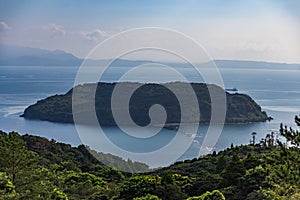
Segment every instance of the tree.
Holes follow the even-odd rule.
[[[288,184],[273,184],[272,187],[273,188],[263,189],[262,192],[264,196],[264,199],[271,200],[296,200],[300,199],[300,191],[299,186]]]
[[[222,185],[226,187],[226,186],[235,185],[238,183],[240,178],[244,175],[246,171],[244,167],[243,163],[240,159],[235,153],[232,157],[232,160],[228,163],[227,167],[221,172],[222,179],[223,177]]]
[[[219,187],[220,182],[221,183],[223,179],[221,178],[219,174],[213,174],[209,172],[203,170],[198,176],[196,180],[195,180],[187,194],[190,196],[197,196],[197,195],[205,193],[207,191],[208,191],[220,188]]]
[[[15,187],[9,178],[6,174],[7,173],[0,172],[0,200],[4,200],[15,199],[16,195]]]
[[[271,147],[275,145],[275,141],[274,136],[275,133],[272,131],[270,135],[270,139],[268,143],[269,147]]]
[[[261,148],[262,147],[266,147],[267,143],[267,142],[265,138],[261,138],[260,143]]]
[[[187,200],[225,200],[225,198],[223,194],[218,190],[215,190],[211,192],[208,191],[203,194],[200,196],[196,196],[187,198]]]
[[[280,134],[289,142],[294,146],[288,147],[287,145],[283,145],[281,141],[277,141],[278,143],[278,150],[272,152],[272,154],[265,158],[267,163],[266,168],[269,172],[269,174],[266,179],[271,187],[262,190],[262,192],[265,196],[266,199],[276,199],[280,200],[291,199],[295,199],[299,198],[300,194],[300,155],[300,144],[299,131],[294,129],[290,128],[289,129],[281,124],[280,127]],[[300,127],[299,119],[296,115],[295,119],[295,123]]]
[[[100,197],[104,197],[108,189],[107,183],[101,178],[89,173],[85,172],[64,171],[59,174],[59,175],[62,180],[63,178],[63,185],[64,191],[70,198],[75,199],[79,198],[83,196],[89,198],[100,199]]]
[[[297,130],[295,130],[291,128],[288,129],[287,126],[283,126],[283,124],[281,124],[280,127],[280,135],[286,138],[286,140],[297,147],[300,147],[300,132]],[[297,115],[296,117],[295,115],[295,124],[296,122],[297,126],[300,126],[300,120]]]
[[[7,134],[2,132],[0,136],[0,171],[4,171],[11,179],[13,185],[14,185],[17,195],[16,199],[33,199],[40,198],[49,199],[55,189],[53,173],[46,168],[41,167],[38,163],[38,156],[35,152],[27,150],[27,145],[18,133],[14,132]]]
[[[148,194],[145,196],[141,197],[137,197],[132,200],[162,200],[160,198],[155,195]]]
[[[251,140],[253,147],[255,145],[256,141],[255,141],[257,133],[256,132],[252,132],[251,136],[252,134],[252,140]]]
[[[56,188],[52,191],[51,197],[50,195],[50,199],[57,200],[68,200],[68,199],[67,195],[63,192]]]
[[[0,140],[0,170],[3,171],[12,176],[12,181],[17,188],[23,184],[24,184],[24,175],[28,173],[33,169],[37,167],[38,159],[37,154],[33,152],[28,150],[26,144],[22,139],[19,134],[15,132],[12,132],[7,135],[4,135]]]
[[[18,194],[18,198],[23,198],[28,199],[36,197],[42,195],[38,193],[37,195],[38,191],[44,193],[45,188],[42,189],[43,184],[40,184],[41,179],[46,179],[46,177],[39,174],[38,155],[34,152],[28,150],[26,144],[19,134],[15,132],[12,132],[8,134],[1,134],[0,141],[0,171],[6,172],[9,177],[10,177],[15,189]]]
[[[300,127],[300,118],[297,116],[295,116],[295,121],[298,127],[299,125]]]
[[[261,166],[257,166],[246,171],[246,173],[242,178],[239,185],[240,195],[245,199],[247,195],[254,192],[254,191],[258,191],[261,187],[267,187],[267,184],[265,179],[268,174],[266,170]]]
[[[157,187],[161,182],[161,177],[157,176],[149,175],[136,175],[132,177],[131,177],[122,183],[119,188],[119,197],[116,199],[126,199],[131,200],[136,197],[140,197],[144,196],[148,194],[153,194]]]
[[[221,156],[218,160],[216,168],[216,172],[219,173],[226,168],[227,164],[227,161],[224,155],[221,155]]]
[[[173,184],[175,180],[174,179],[173,174],[169,171],[168,171],[164,173],[162,177],[161,182],[163,184]]]
[[[245,169],[248,170],[252,168],[254,168],[260,164],[260,160],[253,155],[253,153],[248,153],[246,157],[243,161]]]
[[[172,184],[162,184],[157,186],[154,192],[154,194],[165,200],[179,200],[184,199],[188,196],[186,194],[182,192],[181,187],[174,183]]]

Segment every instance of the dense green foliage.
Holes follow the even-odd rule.
[[[28,107],[22,116],[29,119],[36,119],[56,122],[73,123],[72,106],[72,93],[75,89],[79,94],[75,104],[74,104],[83,116],[91,112],[86,105],[95,100],[96,113],[99,121],[102,125],[116,125],[111,110],[111,96],[116,83],[98,83],[98,85],[94,84],[86,84],[78,86],[63,95],[55,95],[39,101],[35,104]],[[179,103],[176,97],[168,88],[176,88],[177,93],[183,96],[191,96],[186,89],[187,83],[178,83],[180,82],[161,84],[163,85],[156,84],[126,83],[120,83],[125,88],[124,91],[129,91],[133,88],[138,88],[133,94],[130,100],[130,113],[134,121],[140,125],[145,125],[151,122],[148,113],[150,107],[155,104],[161,104],[166,109],[167,115],[167,119],[166,124],[180,123],[181,115]],[[226,93],[227,101],[226,123],[233,123],[258,122],[269,120],[267,114],[261,111],[261,107],[248,96],[243,94],[234,94]],[[190,83],[197,97],[201,114],[200,122],[209,123],[211,116],[211,101],[208,88],[216,94],[224,94],[224,90],[217,86],[213,85],[198,83]],[[189,117],[186,122],[189,123],[199,122],[199,117],[195,109],[191,107],[189,109]],[[87,120],[81,123],[89,123],[89,117],[83,118]],[[97,87],[96,94],[92,90]],[[116,108],[121,111],[124,107]],[[186,105],[193,105],[186,101]]]
[[[259,143],[232,147],[220,152],[202,156],[192,160],[180,161],[168,167],[142,174],[130,173],[125,173],[113,168],[107,167],[94,158],[83,145],[76,147],[35,136],[27,135],[21,136],[14,132],[8,133],[0,132],[0,199],[101,199],[150,200],[180,200],[184,199],[219,200],[225,199],[230,200],[244,199],[249,200],[274,200],[295,200],[300,199],[300,154],[299,131],[281,126],[279,133],[286,139],[285,143],[279,141],[275,144],[273,135],[268,135]],[[294,119],[299,126],[299,118]]]
[[[189,197],[187,200],[225,200],[225,198],[223,194],[219,191],[217,190],[215,190],[211,192],[208,191],[202,195],[200,196]]]

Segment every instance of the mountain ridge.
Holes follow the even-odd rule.
[[[0,66],[80,66],[85,59],[77,57],[70,53],[60,50],[47,50],[38,48],[19,46],[0,44]],[[216,59],[208,62],[213,62],[220,68],[261,68],[270,68],[299,69],[300,71],[300,64],[294,63],[281,63],[262,61],[238,60],[228,60]],[[135,66],[148,63],[160,63],[180,67],[184,67],[189,65],[185,63],[163,62],[159,61],[141,60],[137,60],[115,59],[112,66]],[[102,65],[108,61],[106,60],[89,59],[86,60],[88,65]],[[201,65],[205,66],[206,63],[202,63]]]

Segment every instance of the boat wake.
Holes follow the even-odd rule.
[[[10,106],[12,107],[8,107],[0,109],[0,113],[3,113],[3,116],[6,117],[14,116],[18,116],[25,110],[26,106]]]

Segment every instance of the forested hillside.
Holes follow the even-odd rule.
[[[222,101],[215,104],[222,104],[225,91],[216,85],[199,83],[187,83],[177,82],[161,84],[147,83],[148,84],[124,82],[119,84],[122,88],[122,92],[127,93],[134,88],[138,88],[133,94],[130,99],[129,106],[129,112],[135,122],[140,125],[146,125],[150,123],[150,120],[148,112],[151,106],[155,104],[161,104],[166,110],[167,115],[166,124],[181,123],[181,109],[178,98],[167,88],[173,88],[180,97],[190,97],[185,104],[189,114],[187,116],[184,123],[209,123],[211,119],[211,99],[210,92],[221,98],[217,100]],[[103,125],[110,126],[116,125],[112,112],[111,99],[116,83],[109,83],[101,82],[97,84],[86,84],[80,85],[72,89],[64,95],[55,95],[39,101],[37,103],[26,108],[22,116],[28,119],[34,119],[65,123],[73,123],[73,109],[76,108],[77,115],[81,114],[86,121],[81,120],[81,123],[90,123],[89,113],[93,112],[88,105],[94,105],[99,122]],[[227,103],[227,109],[225,123],[232,123],[263,122],[271,119],[249,95],[235,93],[235,94],[226,93]],[[194,109],[195,105],[190,92],[186,89],[191,85],[194,91],[198,102],[200,113],[200,120],[198,110]],[[76,105],[72,100],[73,90],[76,90]],[[125,112],[123,107],[117,107],[118,112]]]
[[[225,199],[232,200],[237,199],[258,200],[262,199],[295,200],[300,199],[300,140],[299,131],[282,126],[279,131],[289,145],[288,149],[285,143],[274,140],[274,135],[269,134],[258,143],[241,146],[233,146],[221,152],[203,156],[195,159],[176,163],[169,167],[158,169],[145,174],[131,173],[125,173],[113,168],[107,167],[91,156],[84,145],[76,147],[39,137],[28,135],[21,136],[14,132],[8,133],[0,132],[0,199],[126,199],[130,200],[163,199],[170,200],[191,199]],[[128,167],[138,169],[146,165],[127,161]],[[300,121],[296,116],[295,120],[299,127]],[[111,156],[113,161],[119,158]],[[119,159],[120,163],[125,160]]]

